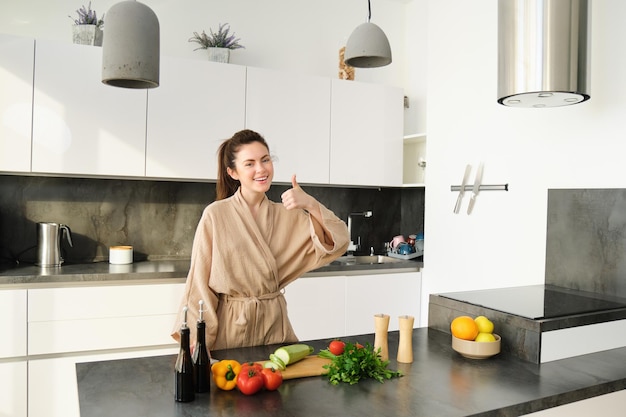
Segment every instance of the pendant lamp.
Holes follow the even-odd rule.
[[[392,56],[389,42],[385,34],[380,27],[370,22],[371,16],[371,7],[370,0],[368,0],[368,21],[358,26],[352,33],[347,41],[344,58],[344,62],[350,66],[360,68],[370,68],[386,66],[392,62]]]
[[[158,17],[148,6],[133,0],[119,2],[112,6],[107,13],[106,27],[103,35],[102,82],[108,85],[125,88],[138,89],[154,88],[159,86],[160,31]]]

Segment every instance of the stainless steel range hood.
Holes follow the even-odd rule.
[[[589,99],[589,6],[589,0],[498,0],[498,102],[506,106],[534,108],[565,106],[582,102]]]

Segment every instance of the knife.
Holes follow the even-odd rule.
[[[481,162],[479,166],[476,174],[475,181],[473,186],[472,195],[469,204],[467,212],[468,215],[472,213],[476,198],[479,192],[483,174],[483,163]]]
[[[454,213],[457,214],[459,213],[462,200],[464,196],[465,191],[465,187],[468,181],[471,171],[472,167],[468,164],[466,167],[465,172],[459,193],[456,202],[454,209]]]

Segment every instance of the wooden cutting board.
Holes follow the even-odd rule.
[[[310,355],[295,363],[287,366],[286,370],[282,371],[283,380],[291,379],[323,375],[329,372],[322,367],[327,364],[331,363],[331,359],[322,358],[315,355]],[[264,363],[266,361],[257,361],[260,363]]]

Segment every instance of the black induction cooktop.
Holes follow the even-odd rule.
[[[621,299],[585,292],[549,285],[528,286],[438,294],[444,297],[532,319],[548,319],[580,314],[626,308],[626,299]]]

